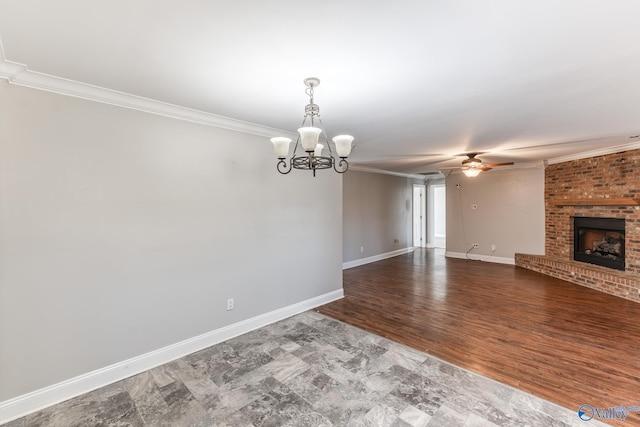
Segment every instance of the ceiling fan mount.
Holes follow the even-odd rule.
[[[461,168],[464,174],[470,177],[475,177],[481,172],[485,171],[489,171],[495,167],[502,166],[513,165],[513,162],[484,163],[482,163],[482,160],[476,157],[480,153],[466,153],[467,158],[463,160]]]
[[[468,157],[462,161],[462,165],[464,166],[468,166],[473,167],[478,166],[483,162],[479,159],[475,157],[480,153],[466,153],[468,154],[464,154]]]
[[[467,156],[462,161],[460,166],[438,168],[438,172],[446,171],[461,170],[466,175],[473,178],[481,173],[479,172],[488,171],[496,167],[503,166],[514,165],[514,162],[506,162],[484,163],[476,156],[487,154],[490,152],[470,152],[468,153],[464,153],[452,155],[442,154],[430,154],[418,155],[421,157],[447,157],[451,159],[462,156]],[[441,158],[437,160],[426,164],[436,164],[443,161]],[[423,172],[420,174],[427,174],[431,172]]]

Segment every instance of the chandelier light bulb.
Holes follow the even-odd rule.
[[[289,138],[283,137],[275,137],[270,139],[273,144],[274,152],[279,159],[284,159],[288,156],[290,143],[293,141]]]
[[[334,136],[333,140],[335,144],[337,153],[339,157],[344,158],[348,157],[351,151],[353,141],[354,137],[350,135],[339,135],[335,137]]]
[[[303,147],[304,151],[309,152],[313,152],[318,144],[319,136],[322,131],[322,129],[314,127],[303,127],[298,129],[301,139],[300,141]]]

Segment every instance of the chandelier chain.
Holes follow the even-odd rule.
[[[314,95],[314,91],[313,86],[309,86],[305,91],[305,92],[310,98],[310,103],[312,103],[313,105]]]

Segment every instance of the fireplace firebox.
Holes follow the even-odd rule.
[[[608,218],[574,217],[574,260],[603,266],[619,270],[625,270],[625,220],[617,218]]]

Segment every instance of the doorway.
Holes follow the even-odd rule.
[[[446,189],[444,183],[428,184],[427,216],[428,220],[428,240],[427,247],[440,248],[446,248]]]
[[[427,247],[425,214],[426,206],[426,200],[425,196],[426,186],[423,184],[413,184],[413,247]]]

